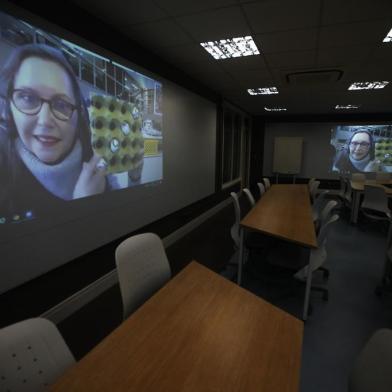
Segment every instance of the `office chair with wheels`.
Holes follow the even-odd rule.
[[[265,186],[266,192],[271,186],[269,178],[264,177],[263,180]]]
[[[316,181],[318,180],[314,181],[313,181],[309,190],[309,191],[311,198],[312,203],[314,203],[316,199],[319,185],[320,185],[320,181]]]
[[[349,392],[388,392],[392,391],[392,374],[391,370],[392,356],[392,329],[380,329],[373,334],[362,350],[357,358],[349,377]]]
[[[246,195],[249,202],[252,208],[255,204],[255,200],[252,194],[248,188],[243,188],[243,190]]]
[[[313,222],[317,222],[319,219],[321,211],[323,207],[326,195],[329,193],[329,190],[325,190],[320,193],[319,194],[312,206],[312,214]]]
[[[124,320],[165,284],[171,278],[171,272],[169,263],[161,240],[156,234],[150,233],[145,233],[130,237],[122,242],[116,249],[115,254],[116,264],[123,304],[123,314]]]
[[[238,195],[234,192],[230,193],[233,203],[235,216],[235,220],[230,230],[230,233],[234,243],[234,247],[237,251],[238,250],[240,246],[240,226],[241,214]]]
[[[260,198],[262,197],[265,192],[265,188],[263,184],[259,182],[257,183],[259,190],[260,194]]]
[[[310,178],[308,182],[309,191],[312,187],[312,185],[315,180],[316,182],[316,178]]]
[[[76,361],[58,330],[56,326],[49,320],[42,318],[31,318],[0,329],[0,391],[16,391],[20,392],[43,391],[68,369]]]
[[[303,319],[306,320],[308,313],[310,298],[310,290],[321,292],[324,300],[328,300],[329,296],[328,289],[325,287],[316,285],[312,285],[312,276],[315,271],[320,270],[324,272],[323,266],[327,259],[327,253],[326,248],[327,236],[332,224],[339,219],[339,215],[335,214],[326,222],[324,224],[320,229],[317,239],[318,248],[314,249],[311,249],[309,263],[297,272],[295,273],[294,278],[306,284],[304,303]],[[308,278],[308,274],[310,273],[309,281]]]

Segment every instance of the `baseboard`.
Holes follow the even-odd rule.
[[[118,278],[116,270],[114,269],[97,280],[43,313],[40,317],[46,318],[57,324],[64,320],[113,286],[118,283]],[[173,244],[189,233],[217,213],[222,209],[231,203],[231,198],[228,198],[202,214],[163,239],[163,243],[166,248]]]

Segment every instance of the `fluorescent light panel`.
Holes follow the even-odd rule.
[[[266,95],[277,94],[279,93],[277,88],[275,87],[262,87],[264,88],[259,88],[249,89],[247,90],[250,95]]]
[[[259,55],[260,53],[258,49],[251,36],[247,36],[245,37],[240,37],[225,39],[218,41],[212,41],[201,43],[199,44],[217,60],[231,58],[247,56],[254,55]]]
[[[383,40],[383,42],[392,42],[392,28],[387,35]]]
[[[346,105],[336,105],[335,108],[336,110],[351,109],[357,109],[361,106],[360,105],[356,105],[348,104]]]
[[[287,111],[287,109],[282,107],[264,107],[264,110],[267,111],[272,112],[276,112]]]
[[[357,90],[376,89],[381,89],[385,87],[389,82],[390,81],[374,81],[370,82],[356,82],[352,84],[351,85],[348,89],[349,90]]]

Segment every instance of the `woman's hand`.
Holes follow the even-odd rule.
[[[76,183],[73,193],[73,199],[85,197],[97,194],[104,192],[106,183],[105,178],[105,166],[99,165],[98,164],[101,158],[97,155],[95,153],[88,163],[84,162],[80,175]]]

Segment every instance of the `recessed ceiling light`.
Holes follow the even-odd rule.
[[[381,89],[385,87],[389,82],[390,81],[374,81],[370,82],[356,82],[352,84],[351,85],[348,89],[349,90],[356,90],[375,89]]]
[[[383,40],[383,42],[392,42],[392,28],[387,35]]]
[[[287,109],[282,107],[264,107],[264,109],[265,111],[274,112],[287,111]]]
[[[356,105],[348,104],[346,105],[336,105],[335,108],[336,110],[349,109],[357,109],[361,106],[360,105]]]
[[[225,39],[218,41],[212,41],[201,43],[199,44],[216,59],[224,59],[231,58],[254,55],[259,55],[260,53],[258,49],[251,36],[247,36],[245,37],[240,37]]]
[[[279,93],[277,88],[275,87],[266,87],[262,88],[258,88],[250,89],[247,90],[250,95],[266,95],[277,94]]]

